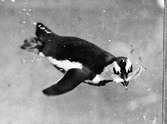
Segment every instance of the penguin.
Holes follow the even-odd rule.
[[[29,51],[38,50],[38,54],[41,56],[45,57],[52,65],[64,74],[64,76],[58,82],[43,90],[42,91],[45,95],[50,96],[59,95],[64,94],[72,90],[77,87],[77,86],[83,82],[94,86],[104,86],[108,83],[113,81],[113,79],[109,80],[105,80],[101,75],[102,73],[108,65],[112,64],[113,66],[113,73],[119,77],[123,86],[126,87],[128,86],[129,82],[127,79],[128,78],[128,74],[132,72],[132,64],[130,60],[126,57],[117,57],[101,48],[98,46],[86,40],[77,37],[69,36],[62,36],[55,33],[41,22],[37,22],[36,24],[35,35],[34,37],[27,39],[25,39],[23,44],[20,47],[21,49]]]

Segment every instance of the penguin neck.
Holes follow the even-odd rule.
[[[108,57],[107,60],[107,65],[111,64],[115,61],[117,61],[117,57],[114,56],[112,55]]]

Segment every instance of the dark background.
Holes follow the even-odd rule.
[[[162,104],[162,77],[163,27],[163,6],[160,6],[160,1],[152,0],[47,0],[11,0],[1,0],[0,3],[0,95],[0,123],[3,124],[161,124]],[[19,49],[24,39],[34,35],[34,29],[33,22],[41,21],[58,34],[65,35],[70,35],[80,37],[88,40],[110,52],[117,56],[125,56],[129,57],[135,66],[141,65],[145,67],[145,70],[137,80],[130,83],[128,91],[125,90],[121,85],[112,83],[104,87],[98,88],[82,84],[71,92],[61,96],[53,97],[47,97],[42,94],[41,90],[56,82],[63,75],[52,66],[45,59]]]

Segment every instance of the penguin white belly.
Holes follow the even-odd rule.
[[[55,65],[56,66],[65,70],[65,71],[69,71],[67,70],[74,68],[82,69],[82,64],[78,62],[72,62],[68,60],[57,60],[52,57],[47,57],[47,58],[51,64]]]
[[[72,62],[68,60],[58,60],[52,57],[48,56],[49,57],[46,56],[41,52],[38,54],[43,57],[46,57],[49,61],[50,63],[56,66],[65,70],[65,71],[69,71],[67,70],[75,68],[82,69],[83,65],[81,63],[77,62]]]

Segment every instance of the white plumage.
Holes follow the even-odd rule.
[[[82,64],[78,62],[72,62],[68,60],[60,60],[62,61],[58,60],[57,60],[51,57],[47,57],[47,58],[49,61],[51,63],[56,66],[65,70],[65,71],[69,71],[67,70],[74,68],[82,69]]]
[[[128,71],[128,69],[129,71],[132,64],[130,60],[128,58],[126,62],[126,67],[125,68],[127,73]]]

